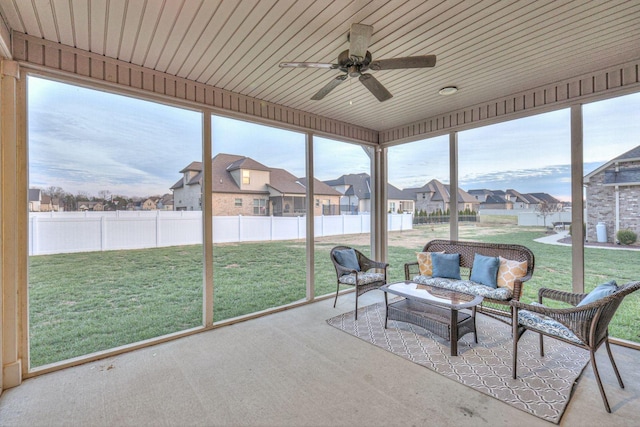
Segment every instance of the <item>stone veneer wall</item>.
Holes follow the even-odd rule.
[[[603,185],[604,175],[604,170],[590,179],[586,192],[586,209],[587,213],[586,220],[587,227],[586,232],[586,240],[593,242],[597,242],[597,225],[600,221],[606,224],[607,241],[613,243],[616,239],[616,192],[614,186],[607,186]],[[619,229],[629,229],[640,235],[640,186],[619,186],[619,193],[620,222]],[[621,169],[632,166],[636,167],[640,166],[640,162],[629,162],[621,165]]]

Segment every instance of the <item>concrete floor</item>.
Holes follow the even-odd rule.
[[[208,425],[231,426],[447,426],[451,425],[524,426],[553,425],[326,325],[325,319],[353,309],[354,295],[339,297],[337,309],[328,300],[68,369],[26,380],[21,386],[5,391],[0,398],[0,426],[189,426]],[[640,352],[617,346],[612,347],[626,387],[619,389],[603,347],[598,353],[601,375],[614,413],[605,412],[590,365],[585,369],[560,425],[568,426],[640,425]],[[361,305],[382,301],[382,292],[373,291],[361,297]]]

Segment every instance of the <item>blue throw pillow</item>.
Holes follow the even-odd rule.
[[[600,299],[610,295],[614,293],[618,288],[617,284],[614,279],[612,281],[599,285],[590,292],[577,306],[583,306],[594,302]]]
[[[357,256],[354,249],[346,249],[344,250],[336,250],[334,253],[337,262],[342,266],[351,270],[360,271],[360,267],[358,261]]]
[[[460,264],[459,266],[460,255],[456,253],[454,254],[444,254],[435,252],[431,254],[433,269],[433,277],[449,278],[454,279],[461,279],[460,272]]]
[[[470,278],[471,281],[494,288],[497,288],[497,275],[500,264],[500,261],[498,257],[491,257],[475,253],[474,260]]]

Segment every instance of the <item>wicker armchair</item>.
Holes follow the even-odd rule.
[[[513,379],[517,377],[517,355],[518,341],[526,330],[531,330],[540,334],[540,354],[544,357],[543,340],[544,335],[590,351],[591,362],[593,369],[606,410],[610,413],[611,411],[599,374],[596,363],[595,353],[604,342],[620,387],[625,388],[612,355],[608,337],[608,326],[615,313],[625,296],[639,289],[640,282],[632,282],[620,287],[612,294],[588,304],[581,306],[576,306],[588,294],[578,293],[573,293],[543,288],[539,290],[539,303],[543,304],[543,298],[567,303],[574,307],[566,308],[551,308],[540,305],[527,304],[514,300],[510,301],[513,308],[512,318],[513,336]]]
[[[368,258],[359,251],[350,247],[344,246],[338,246],[331,249],[330,256],[335,268],[337,277],[337,288],[334,303],[335,308],[338,296],[340,285],[354,286],[356,291],[355,310],[355,318],[357,321],[358,297],[371,290],[377,289],[387,283],[387,270],[388,264],[372,260]],[[353,249],[356,255],[360,270],[351,269],[340,264],[336,258],[336,251]],[[377,272],[371,270],[378,270]]]

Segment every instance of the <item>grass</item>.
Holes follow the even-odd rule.
[[[153,249],[63,254],[31,257],[29,267],[30,347],[31,367],[38,366],[202,325],[202,246],[195,245]],[[305,243],[300,240],[279,242],[224,244],[214,246],[214,322],[302,300],[306,297]],[[460,238],[492,242],[520,243],[531,248],[537,258],[534,276],[525,286],[523,301],[536,301],[538,289],[543,286],[571,291],[571,252],[569,247],[541,244],[533,241],[545,233],[541,230],[529,230],[506,224],[485,226],[476,224],[460,226]],[[587,248],[585,252],[586,291],[612,278],[621,283],[637,279],[635,261],[639,253],[631,250],[618,251]],[[416,251],[429,239],[448,237],[448,225],[420,227],[410,231],[389,233],[389,276],[392,281],[404,279],[403,264],[414,260]],[[316,240],[315,284],[317,296],[335,292],[335,272],[327,254],[334,245],[356,240],[355,236],[332,237]],[[620,308],[610,329],[613,336],[639,342],[640,296],[631,294]],[[368,244],[354,245],[365,253],[369,252]]]

